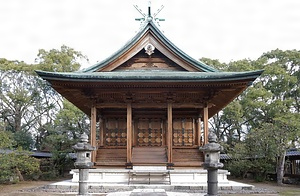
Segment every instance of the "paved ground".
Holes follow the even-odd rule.
[[[54,182],[44,181],[33,181],[31,182],[22,182],[18,184],[10,185],[0,185],[0,195],[3,196],[57,196],[68,195],[66,196],[77,195],[73,193],[61,192],[53,192],[45,190],[40,189],[41,187]],[[278,195],[289,196],[293,196],[300,195],[300,186],[292,185],[286,185],[282,187],[278,187],[275,183],[271,182],[260,183],[256,183],[252,181],[246,181],[244,180],[240,182],[254,185],[257,192],[248,193],[244,192],[244,193],[239,192],[225,193],[227,192],[220,193],[220,195],[227,196],[241,196],[245,195],[258,196],[256,195],[263,196],[274,196]],[[201,196],[206,194],[202,192],[187,192],[183,191],[177,192],[172,192],[166,191],[159,189],[136,189],[130,192],[126,191],[106,193],[97,193],[92,196],[138,196],[142,195],[143,196]]]

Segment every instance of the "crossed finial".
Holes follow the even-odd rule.
[[[148,3],[148,14],[146,14],[136,5],[134,5],[134,6],[139,13],[144,17],[142,18],[138,18],[134,19],[137,21],[141,21],[141,25],[142,27],[146,20],[146,23],[149,22],[153,21],[154,18],[154,21],[159,25],[157,26],[161,26],[159,24],[160,21],[165,21],[165,19],[158,18],[156,17],[160,11],[165,7],[162,4],[161,8],[158,9],[156,13],[152,14],[154,15],[152,17],[151,10],[151,0],[149,0]]]

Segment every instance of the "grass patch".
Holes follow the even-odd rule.
[[[279,195],[282,196],[299,196],[300,194],[300,189],[293,189],[285,191],[280,191]]]

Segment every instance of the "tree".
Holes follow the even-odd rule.
[[[64,101],[60,95],[52,89],[50,85],[37,76],[34,70],[41,69],[47,71],[77,71],[80,67],[79,60],[86,60],[88,59],[79,52],[66,46],[62,46],[59,50],[53,49],[49,51],[41,49],[36,60],[36,64],[30,65],[23,62],[11,61],[4,59],[0,59],[0,88],[1,92],[0,97],[0,124],[3,129],[10,132],[14,143],[13,148],[21,147],[29,150],[34,148],[39,150],[44,149],[53,150],[54,158],[59,156],[65,158],[64,152],[71,152],[71,146],[78,134],[82,132],[86,127],[85,122],[86,118],[82,112],[73,106],[65,106],[68,104],[63,104]],[[57,118],[57,114],[67,112],[63,110],[68,107],[74,110],[61,115]],[[64,115],[71,115],[70,119]],[[59,158],[53,161],[59,162]],[[51,148],[54,145],[57,149]],[[72,114],[72,112],[77,112],[76,114]],[[57,151],[59,154],[55,154]]]
[[[226,142],[225,146],[233,148],[237,142],[241,142],[245,137],[249,130],[248,124],[250,119],[246,117],[246,112],[244,106],[242,105],[242,101],[247,93],[244,92],[232,102],[221,111],[211,118],[210,122],[211,130],[215,133],[220,141],[224,141]],[[231,62],[227,64],[226,63],[222,63],[217,60],[213,60],[206,58],[202,58],[201,60],[206,63],[209,64],[222,71],[246,71],[255,69],[254,66],[256,62],[247,59],[236,61]],[[248,91],[253,87],[249,87],[246,92]],[[227,152],[227,148],[225,148],[225,152]]]
[[[255,61],[245,59],[240,61],[231,62],[228,64],[221,63],[215,60],[203,59],[208,62],[213,63],[220,69],[224,71],[243,71],[261,69],[265,70],[261,77],[258,78],[251,87],[250,87],[216,116],[213,119],[213,124],[218,126],[212,126],[214,131],[229,144],[228,153],[237,154],[235,146],[240,145],[246,145],[248,150],[244,152],[246,158],[260,156],[254,161],[259,161],[259,165],[264,165],[267,169],[269,164],[274,162],[269,156],[273,156],[277,162],[276,166],[278,184],[282,184],[285,155],[287,149],[293,147],[299,138],[299,124],[297,120],[299,117],[299,96],[300,91],[299,86],[300,80],[300,51],[294,50],[290,50],[284,51],[277,49],[272,51],[265,53]],[[260,146],[264,145],[273,146],[274,151],[268,151],[265,149],[261,152],[255,148],[255,141],[261,141]],[[255,170],[255,165],[250,169]],[[252,164],[247,163],[247,167]],[[263,142],[260,138],[264,138]]]
[[[292,50],[283,51],[278,49],[263,54],[258,60],[265,63],[259,65],[266,70],[258,81],[256,91],[252,90],[253,95],[257,94],[254,102],[252,98],[252,103],[256,104],[255,107],[249,108],[248,117],[253,118],[251,125],[255,128],[259,128],[263,129],[267,132],[270,132],[277,145],[276,151],[278,160],[277,161],[277,183],[281,186],[283,177],[285,157],[286,150],[291,147],[292,142],[299,133],[299,124],[297,118],[299,114],[297,106],[297,102],[298,98],[295,97],[299,91],[299,81],[300,51]]]
[[[86,115],[72,104],[65,99],[61,98],[59,101],[60,108],[55,115],[55,119],[46,123],[42,124],[38,129],[37,142],[37,147],[42,150],[49,150],[52,154],[52,161],[53,165],[54,173],[58,172],[58,175],[62,175],[65,168],[70,164],[70,160],[69,153],[72,152],[72,146],[76,143],[78,138],[80,134],[84,132],[87,128],[88,119]],[[79,52],[73,49],[66,46],[62,46],[59,50],[53,49],[49,51],[43,50],[44,49],[39,50],[38,58],[36,60],[39,64],[39,68],[45,71],[51,71],[64,72],[77,71],[80,67],[79,60],[87,60],[87,58]]]
[[[74,50],[74,49],[64,45],[62,46],[61,46],[60,50],[54,49],[49,50],[51,51],[47,51],[43,49],[40,49],[36,59],[36,63],[38,63],[40,69],[44,71],[65,72],[70,72],[79,70],[80,66],[80,61],[83,60],[88,60],[86,56],[82,55],[82,53]]]
[[[39,161],[36,159],[30,156],[30,153],[21,149],[14,150],[14,151],[9,150],[7,149],[12,149],[15,143],[13,139],[12,134],[11,132],[5,131],[0,129],[0,150],[1,148],[0,155],[0,183],[13,183],[24,180],[24,175],[29,177],[34,174],[38,175],[39,173]]]
[[[51,89],[47,88],[41,79],[37,78],[32,69],[36,68],[36,66],[31,66],[24,63],[20,63],[16,61],[8,61],[4,59],[0,59],[1,67],[1,83],[0,106],[1,112],[0,117],[5,125],[5,129],[15,133],[15,139],[17,142],[16,146],[21,146],[25,149],[29,149],[34,148],[34,141],[32,133],[34,133],[39,123],[43,121],[43,119],[50,119],[45,117],[45,115],[49,115],[49,113],[53,112],[56,107],[56,100],[52,97],[51,102],[47,95],[51,93]],[[22,139],[27,138],[26,141]]]
[[[89,121],[87,116],[81,111],[68,101],[64,99],[63,104],[63,109],[59,111],[53,125],[49,125],[49,127],[45,127],[48,133],[44,137],[42,144],[41,149],[46,149],[52,153],[53,173],[57,173],[57,175],[63,175],[64,170],[69,166],[71,162],[71,157],[68,155],[73,151],[72,146],[76,144],[81,134],[87,130],[88,130],[88,125]]]

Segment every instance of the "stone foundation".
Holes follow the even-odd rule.
[[[88,183],[114,184],[128,184],[129,176],[129,172],[134,170],[126,169],[89,169],[89,178]],[[189,184],[200,185],[207,185],[207,171],[203,169],[175,169],[173,170],[164,170],[169,172],[170,176],[170,181],[171,185],[185,185]],[[218,180],[219,184],[229,184],[227,177],[230,173],[226,170],[218,170]],[[73,175],[72,182],[78,182],[79,178],[79,170],[75,169],[70,172]],[[136,169],[145,171],[146,170],[150,172],[154,170],[157,171],[157,168],[147,168],[144,167],[140,168],[134,168]],[[161,172],[165,169],[159,168]]]

